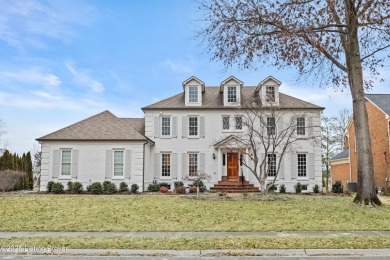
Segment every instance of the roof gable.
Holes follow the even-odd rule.
[[[255,91],[257,92],[261,89],[263,85],[269,81],[271,81],[275,82],[279,87],[282,83],[281,82],[272,76],[268,76],[268,77],[264,79],[264,80],[259,83]]]
[[[52,133],[37,139],[38,141],[59,140],[65,141],[66,140],[80,141],[103,140],[118,140],[122,141],[145,140],[147,139],[132,127],[125,123],[110,112],[108,110],[98,114],[76,123]]]
[[[221,82],[220,87],[220,92],[223,92],[223,88],[226,84],[227,83],[232,80],[237,82],[240,86],[240,87],[244,87],[243,86],[244,83],[235,77],[233,76],[231,76],[229,77],[223,81]]]
[[[367,100],[374,104],[377,107],[386,114],[390,116],[390,94],[366,94],[365,96]]]
[[[196,77],[194,76],[192,76],[186,80],[182,83],[183,89],[184,90],[185,90],[185,86],[191,81],[193,80],[197,82],[201,85],[202,89],[202,92],[206,91],[205,90],[205,83]]]

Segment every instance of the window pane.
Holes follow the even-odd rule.
[[[198,102],[198,86],[189,86],[189,102]]]
[[[268,117],[267,120],[267,135],[275,135],[276,133],[276,124],[275,117]]]
[[[242,128],[242,117],[237,117],[235,118],[236,122],[236,129],[241,130]]]
[[[303,117],[298,117],[297,120],[297,135],[305,135],[305,118]]]
[[[192,136],[197,136],[198,134],[198,118],[196,117],[189,117],[189,135]]]
[[[223,117],[223,130],[228,130],[229,128],[229,117],[227,116],[225,117]]]
[[[71,167],[71,150],[62,150],[61,153],[61,175],[70,175]]]
[[[169,136],[170,134],[170,119],[172,118],[168,117],[162,117],[161,119],[162,131],[162,135],[165,136]]]
[[[299,154],[297,155],[298,157],[298,177],[306,177],[306,154]]]
[[[171,157],[170,159],[171,154],[162,154],[162,164],[161,175],[164,177],[168,177],[170,176],[171,164]]]
[[[268,171],[268,175],[269,177],[273,177],[276,176],[276,155],[274,154],[269,154],[267,155]]]
[[[189,163],[189,176],[197,176],[198,168],[198,154],[192,153],[191,154],[190,152],[188,161]]]
[[[114,151],[114,176],[123,176],[124,170],[124,151]]]
[[[237,102],[237,91],[236,86],[228,86],[228,93],[227,98],[228,96],[228,102]]]
[[[273,86],[266,86],[266,96],[267,102],[275,102],[275,87]]]

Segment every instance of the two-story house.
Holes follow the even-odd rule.
[[[390,125],[390,94],[366,94],[366,106],[370,131],[371,146],[373,155],[373,167],[375,183],[382,191],[390,191]],[[346,130],[346,150],[335,156],[330,160],[332,175],[332,181],[340,180],[342,183],[345,189],[355,191],[357,183],[357,154],[355,132],[353,121],[351,118]]]
[[[181,93],[143,108],[144,119],[118,118],[107,111],[99,114],[36,140],[42,143],[42,159],[41,190],[45,190],[48,180],[65,182],[70,180],[83,182],[84,187],[92,182],[110,180],[117,184],[124,181],[130,184],[137,183],[141,190],[146,190],[149,184],[156,182],[167,182],[173,185],[174,181],[191,180],[201,172],[209,177],[204,182],[207,188],[214,188],[223,181],[238,182],[246,180],[248,190],[259,186],[259,182],[243,163],[242,160],[250,160],[248,155],[255,151],[243,143],[231,149],[233,143],[237,144],[238,138],[247,132],[245,104],[257,102],[257,109],[263,111],[268,126],[266,131],[269,136],[286,128],[290,122],[295,122],[293,131],[294,147],[279,161],[278,156],[269,156],[267,163],[269,179],[275,178],[275,165],[280,165],[280,170],[275,182],[277,186],[284,184],[289,192],[293,192],[293,186],[299,181],[306,191],[311,191],[315,184],[322,185],[320,143],[311,141],[320,138],[320,115],[323,108],[279,92],[282,83],[273,77],[268,77],[256,86],[244,86],[243,82],[233,76],[221,82],[220,86],[206,86],[204,82],[193,76],[183,82]],[[277,112],[277,118],[268,112],[272,110]],[[262,154],[261,148],[257,153]]]

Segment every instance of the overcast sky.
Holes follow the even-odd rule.
[[[283,83],[279,91],[325,107],[327,115],[337,114],[340,109],[351,107],[351,96],[346,92],[336,92],[332,89],[318,88],[315,82],[297,81],[298,77],[294,69],[279,71],[269,67],[260,67],[256,70],[242,71],[232,68],[225,70],[221,63],[212,61],[199,41],[194,40],[194,34],[201,25],[195,2],[191,0],[140,0],[92,1],[64,0],[36,1],[14,0],[0,2],[0,119],[7,125],[4,129],[7,133],[1,137],[1,144],[5,143],[12,152],[21,153],[31,150],[36,143],[35,139],[105,110],[109,110],[119,117],[142,117],[143,113],[140,108],[183,91],[181,83],[193,74],[210,86],[215,86],[232,74],[248,85],[256,85],[270,74]],[[389,93],[389,79],[383,83],[378,83],[371,93]]]

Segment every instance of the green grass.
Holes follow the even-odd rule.
[[[201,200],[189,199],[185,196],[77,196],[55,195],[34,195],[0,196],[0,231],[325,231],[390,230],[389,220],[390,212],[390,206],[371,208],[358,206],[352,203],[353,197],[289,195],[277,195],[265,197],[256,194],[245,197],[241,195],[222,197],[215,195],[208,200]]]
[[[390,248],[390,237],[370,236],[355,236],[347,237],[343,236],[341,237],[200,237],[190,238],[178,237],[170,238],[150,238],[128,237],[59,237],[55,238],[51,237],[43,237],[21,238],[0,239],[0,245],[10,245],[26,247],[45,247],[49,246],[56,247],[65,247],[69,249],[150,249],[173,250],[187,250],[228,249],[299,249],[303,248],[318,249],[352,249],[357,248],[361,249],[372,248]]]

